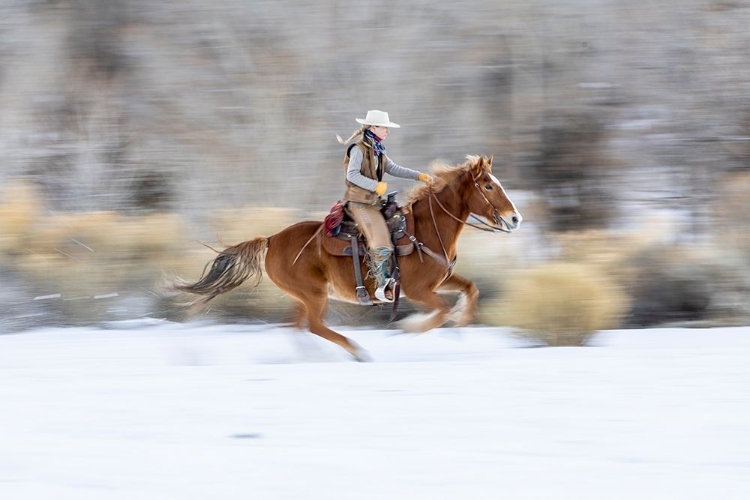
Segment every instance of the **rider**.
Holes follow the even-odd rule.
[[[380,212],[382,195],[387,192],[387,183],[382,181],[384,172],[397,177],[429,182],[432,178],[428,174],[406,168],[395,163],[385,153],[385,147],[382,143],[387,137],[391,128],[401,128],[398,124],[390,122],[388,113],[378,110],[369,110],[364,119],[356,119],[362,126],[345,141],[337,136],[340,143],[346,144],[356,137],[361,136],[359,140],[347,147],[344,161],[347,188],[343,200],[350,214],[366,237],[368,248],[368,265],[370,275],[376,280],[377,286],[375,295],[380,301],[393,301],[393,280],[390,276],[390,258],[394,249],[386,223]]]

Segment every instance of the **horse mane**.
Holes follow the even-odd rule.
[[[480,157],[476,155],[467,155],[465,162],[457,166],[453,166],[442,160],[434,160],[429,165],[429,169],[433,175],[433,180],[427,184],[419,185],[409,192],[407,205],[410,209],[414,202],[424,199],[428,196],[429,192],[439,193],[446,188],[455,184],[456,179],[478,162]]]

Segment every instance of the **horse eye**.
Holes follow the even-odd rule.
[[[491,184],[486,184],[485,187],[486,190],[492,190],[493,188]]]

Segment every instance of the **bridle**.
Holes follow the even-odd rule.
[[[432,206],[432,199],[434,198],[439,207],[449,216],[462,224],[487,232],[495,232],[500,231],[510,233],[511,231],[505,228],[500,225],[494,226],[483,221],[472,214],[481,225],[474,224],[460,219],[448,211],[438,198],[432,189],[429,189],[428,201],[433,223],[440,240],[440,237]],[[499,215],[499,211],[485,195],[478,183],[479,176],[471,178],[475,187],[486,203],[492,207],[496,222],[498,220],[503,224],[508,225]]]
[[[434,228],[438,237],[444,257],[444,264],[447,268],[447,273],[443,280],[447,279],[452,273],[455,262],[455,257],[452,262],[449,257],[441,236],[436,220],[432,203],[433,197],[440,208],[449,216],[460,223],[487,232],[495,232],[500,231],[510,233],[511,231],[500,226],[493,226],[479,219],[477,219],[484,227],[460,219],[448,211],[448,210],[440,201],[431,187],[428,190],[428,203]],[[485,201],[488,204],[492,207],[494,214],[495,220],[499,220],[504,224],[508,225],[499,215],[499,211],[486,196],[482,191],[477,181],[479,177],[471,177],[474,185]],[[433,256],[437,261],[442,260]]]

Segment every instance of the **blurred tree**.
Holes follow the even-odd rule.
[[[564,113],[549,119],[541,131],[540,148],[537,160],[532,166],[534,188],[544,193],[544,199],[547,205],[551,219],[549,223],[552,230],[563,231],[602,227],[607,227],[615,211],[615,201],[608,186],[607,170],[610,164],[603,152],[605,136],[602,124],[589,114],[583,113],[574,114]]]

